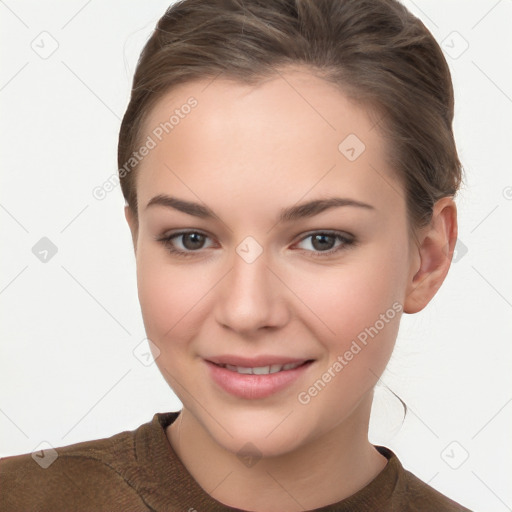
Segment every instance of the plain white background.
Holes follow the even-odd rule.
[[[35,2],[6,0],[0,2],[2,64],[0,74],[2,177],[0,212],[2,238],[0,288],[1,327],[0,452],[2,456],[34,451],[44,441],[56,447],[130,430],[151,419],[155,412],[179,410],[180,404],[153,364],[142,363],[147,347],[137,296],[133,248],[123,212],[124,202],[119,186],[102,201],[93,198],[92,190],[116,173],[117,131],[128,100],[136,60],[155,23],[169,5],[167,1],[137,2],[80,0]],[[512,73],[508,56],[512,38],[512,0],[451,1],[410,0],[403,3],[424,22],[442,46],[451,67],[456,94],[455,134],[466,180],[459,197],[459,245],[452,268],[440,292],[422,313],[404,316],[395,353],[382,380],[410,406],[402,428],[399,404],[383,386],[378,389],[370,440],[391,447],[405,466],[426,482],[475,511],[500,512],[512,509],[512,453],[510,439],[512,419],[511,354],[512,326],[511,235],[512,186],[510,142],[512,138]],[[44,263],[34,254],[45,236],[55,248]]]

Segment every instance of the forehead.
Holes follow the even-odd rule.
[[[137,179],[137,192],[140,205],[144,205],[156,194],[179,190],[189,199],[206,198],[222,192],[225,197],[244,197],[245,204],[249,204],[252,196],[256,206],[264,196],[267,200],[286,195],[287,203],[307,194],[325,195],[334,188],[368,199],[373,196],[381,202],[386,200],[386,193],[397,194],[400,190],[386,161],[386,145],[375,126],[376,114],[353,101],[334,85],[305,71],[286,71],[255,86],[219,78],[200,80],[182,84],[174,88],[157,102],[145,121],[142,140],[152,140],[154,146],[140,163]]]

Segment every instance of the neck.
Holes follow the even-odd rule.
[[[226,505],[246,510],[273,512],[310,510],[338,502],[360,490],[378,475],[388,462],[367,440],[369,416],[372,396],[365,397],[349,417],[333,429],[293,451],[278,456],[263,458],[252,465],[244,466],[235,453],[225,449],[216,442],[188,410],[183,409],[176,421],[167,428],[167,436],[174,450],[191,475],[202,488],[215,499]],[[204,463],[213,460],[211,464]]]

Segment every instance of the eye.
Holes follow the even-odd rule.
[[[175,233],[157,238],[156,240],[162,243],[168,251],[176,255],[186,257],[195,255],[195,253],[199,253],[200,250],[205,248],[204,245],[205,241],[209,238],[206,234],[196,231],[184,231]],[[175,240],[180,241],[180,243],[176,244]],[[176,247],[176,245],[181,245],[181,247]]]
[[[353,236],[342,232],[336,232],[318,231],[303,237],[297,245],[310,240],[306,245],[310,245],[311,249],[307,248],[303,250],[313,257],[325,257],[341,251],[351,246],[355,245],[356,241]],[[157,241],[163,244],[170,253],[180,257],[190,257],[200,254],[202,249],[205,249],[205,241],[209,239],[209,236],[199,231],[182,231],[156,238]],[[337,246],[335,242],[339,242]]]
[[[335,253],[337,253],[355,244],[355,239],[353,236],[339,232],[328,232],[318,231],[320,232],[311,233],[301,239],[300,243],[310,240],[306,245],[312,246],[312,250],[306,249],[312,256],[317,257],[329,256]],[[338,245],[335,245],[336,241],[340,241]]]

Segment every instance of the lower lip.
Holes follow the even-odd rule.
[[[240,374],[217,365],[209,361],[205,361],[210,370],[210,374],[215,383],[219,385],[222,389],[231,394],[240,398],[249,399],[260,399],[265,398],[284,389],[289,386],[303,375],[311,365],[312,361],[291,370],[285,370],[271,374],[258,375],[252,374]]]

